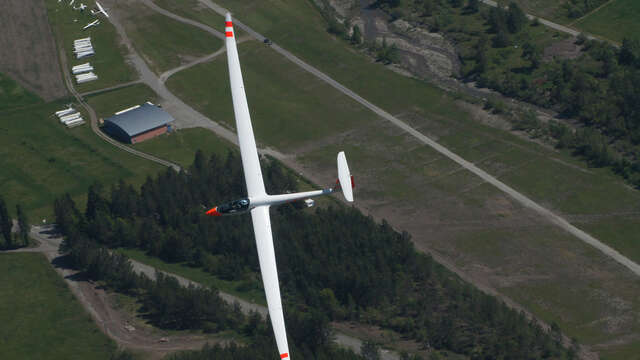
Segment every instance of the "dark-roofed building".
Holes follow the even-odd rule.
[[[103,129],[105,133],[120,141],[133,144],[149,139],[167,132],[169,125],[174,119],[166,112],[157,106],[148,102],[138,106],[124,110],[117,113],[113,116],[105,119]]]

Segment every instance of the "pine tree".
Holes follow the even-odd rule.
[[[26,215],[23,211],[19,203],[16,207],[16,212],[19,226],[20,236],[22,243],[25,247],[29,245],[29,228],[28,219]]]
[[[5,243],[7,248],[12,248],[12,236],[11,232],[13,223],[8,213],[5,201],[1,196],[0,199],[0,230],[5,239]]]

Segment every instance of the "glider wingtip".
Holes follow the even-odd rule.
[[[231,13],[229,12],[227,12],[225,16],[226,21],[231,21]]]

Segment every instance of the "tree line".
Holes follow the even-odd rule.
[[[336,205],[303,212],[300,205],[289,204],[274,208],[272,215],[273,231],[286,319],[292,343],[301,344],[312,354],[329,343],[330,333],[327,327],[330,321],[355,321],[389,328],[420,343],[426,348],[447,350],[477,358],[502,358],[508,356],[513,359],[542,358],[571,359],[575,352],[563,348],[558,339],[493,297],[480,292],[437,263],[429,256],[415,251],[408,233],[395,231],[387,222],[378,223],[354,209]],[[192,166],[185,172],[167,171],[147,180],[138,191],[123,182],[113,185],[108,191],[98,184],[89,187],[85,212],[78,211],[68,196],[56,200],[56,221],[68,239],[83,238],[101,246],[138,248],[169,262],[182,262],[202,268],[220,278],[236,282],[245,288],[263,289],[250,216],[213,218],[203,215],[207,208],[246,195],[240,159],[234,151],[225,157],[211,156],[208,160],[198,151]],[[295,179],[274,160],[264,160],[263,173],[270,194],[297,190]]]
[[[9,213],[5,202],[2,196],[0,196],[0,232],[2,236],[0,243],[0,250],[10,250],[28,246],[30,242],[29,239],[29,233],[30,225],[26,214],[18,203],[16,206],[17,231],[14,235],[13,230],[14,227],[13,220]]]

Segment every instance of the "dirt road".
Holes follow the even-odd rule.
[[[40,243],[37,247],[13,250],[8,252],[36,252],[43,253],[51,263],[55,269],[64,279],[75,296],[85,308],[96,322],[103,332],[119,344],[131,349],[149,352],[157,359],[161,358],[167,353],[180,350],[199,349],[207,343],[225,343],[230,340],[220,340],[210,336],[206,337],[202,335],[169,335],[145,325],[138,319],[124,312],[115,309],[110,295],[67,266],[64,257],[59,255],[58,248],[62,240],[55,231],[53,226],[33,226],[29,235]],[[168,341],[162,341],[166,337]]]
[[[171,336],[168,342],[160,342],[167,334],[160,334],[148,328],[138,327],[131,331],[130,325],[140,323],[136,319],[128,316],[114,309],[107,293],[79,275],[77,271],[72,270],[65,266],[64,258],[58,254],[58,249],[63,239],[57,233],[53,225],[47,226],[33,226],[29,235],[40,243],[37,247],[13,250],[7,252],[37,252],[45,254],[56,270],[65,280],[74,294],[104,332],[119,344],[129,348],[148,351],[160,356],[172,351],[198,349],[207,343],[226,342],[231,340],[218,340],[214,338],[199,335]],[[223,292],[219,292],[222,299],[231,304],[238,303],[243,313],[257,312],[266,318],[268,311],[264,306],[248,302],[233,295]],[[335,334],[335,342],[358,353],[362,344],[361,340],[339,332]],[[142,273],[155,280],[156,269],[145,264],[130,259],[134,270],[138,274]],[[164,274],[174,277],[184,286],[193,285],[199,287],[203,285],[171,273],[163,272]],[[385,350],[380,353],[382,360],[398,360],[400,355],[392,351]]]

